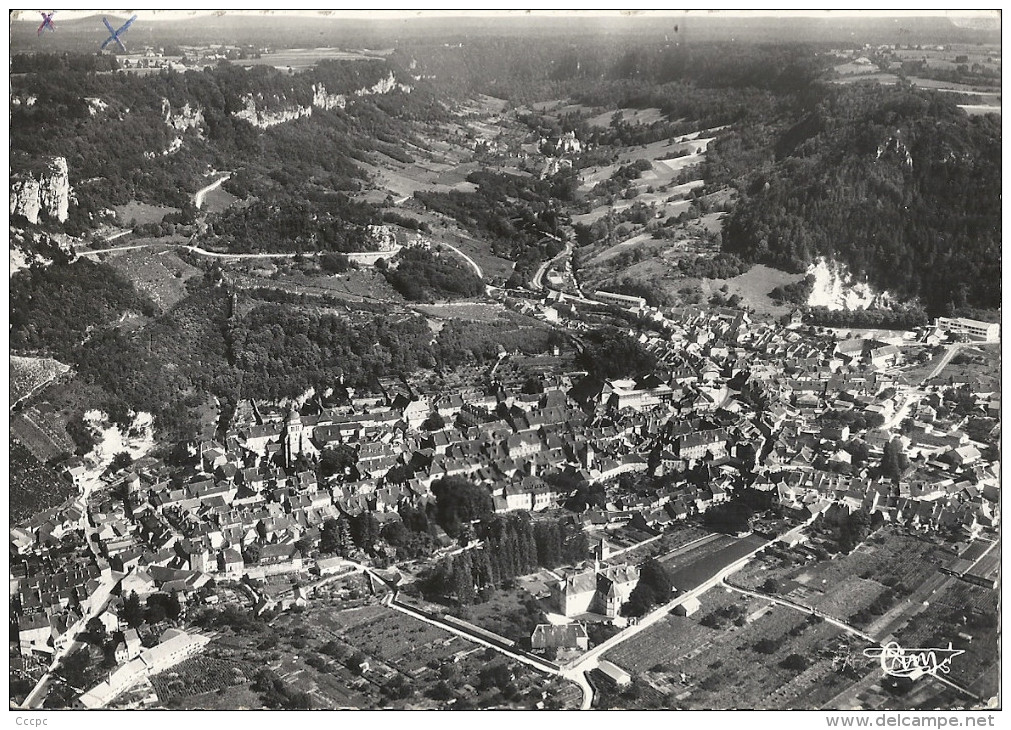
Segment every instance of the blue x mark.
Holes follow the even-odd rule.
[[[101,45],[101,50],[104,50],[109,43],[115,41],[125,53],[126,49],[119,36],[125,32],[137,18],[138,16],[134,15],[120,28],[115,31],[106,18],[103,18],[103,22],[111,34],[109,38]]]

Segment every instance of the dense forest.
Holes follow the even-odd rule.
[[[300,252],[331,251],[345,253],[371,250],[376,247],[367,234],[367,226],[379,224],[380,217],[374,206],[350,200],[346,195],[336,194],[325,199],[312,201],[289,199],[267,202],[258,200],[245,207],[230,208],[213,219],[209,226],[208,232],[216,246],[231,252]]]
[[[82,259],[74,264],[60,263],[15,273],[10,279],[10,346],[20,352],[47,351],[65,362],[73,349],[93,328],[105,326],[119,318],[122,313],[132,311],[152,315],[156,306],[138,291],[111,266]]]
[[[384,274],[389,283],[408,300],[417,301],[430,301],[443,298],[472,297],[479,295],[484,291],[483,282],[469,267],[453,254],[437,255],[428,250],[420,248],[409,248],[400,252],[394,265],[387,267]]]
[[[585,345],[579,360],[592,376],[600,378],[621,378],[639,376],[652,370],[656,363],[656,357],[639,342],[616,328],[604,328],[587,333]]]
[[[74,367],[83,384],[99,387],[107,398],[96,405],[125,422],[130,409],[154,413],[159,433],[170,440],[186,440],[195,432],[195,411],[211,393],[227,404],[243,397],[283,398],[297,396],[313,386],[320,392],[343,379],[348,386],[369,388],[380,377],[407,375],[421,368],[447,368],[495,360],[501,347],[533,353],[547,352],[563,338],[555,330],[514,314],[493,322],[448,321],[435,342],[423,316],[387,313],[386,307],[363,303],[351,310],[347,302],[287,294],[268,289],[243,292],[254,304],[243,315],[234,314],[231,295],[214,269],[188,282],[186,296],[163,313],[110,266],[83,259],[74,263],[31,268],[12,276],[11,344],[16,351],[51,354]],[[142,328],[114,326],[125,311],[141,316]],[[481,285],[472,272],[459,270],[460,281]]]
[[[358,387],[370,385],[378,377],[411,373],[420,367],[431,367],[434,363],[429,343],[431,333],[423,319],[416,316],[397,320],[383,315],[362,315],[353,319],[326,312],[294,309],[283,305],[263,304],[229,326],[228,341],[235,368],[242,374],[244,392],[268,398],[290,397],[301,393],[311,386],[319,389],[332,386],[343,376],[345,384]]]

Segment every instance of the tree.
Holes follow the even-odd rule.
[[[880,473],[885,477],[891,479],[897,483],[909,465],[909,461],[903,450],[901,441],[895,437],[884,446],[882,460],[880,466]]]
[[[132,465],[133,461],[131,455],[127,452],[118,452],[113,458],[110,464],[110,470],[114,472],[127,468]]]
[[[715,506],[706,511],[704,518],[705,524],[712,529],[730,534],[735,534],[749,531],[751,520],[754,516],[754,511],[742,501],[737,499]]]
[[[641,616],[654,606],[669,600],[674,589],[669,570],[654,558],[650,558],[640,566],[640,575],[639,580],[622,609],[622,614],[628,616]]]
[[[99,617],[93,617],[86,623],[86,630],[87,634],[86,639],[89,643],[100,645],[103,644],[107,637],[106,627]]]
[[[453,698],[454,693],[449,684],[443,680],[439,680],[428,692],[428,696],[432,699],[440,701],[447,701]]]
[[[432,411],[426,420],[422,423],[422,428],[429,431],[437,431],[443,429],[446,425],[445,420],[438,411]]]
[[[582,363],[590,373],[599,378],[615,378],[635,375],[652,370],[656,362],[655,356],[641,344],[616,328],[604,328],[589,333],[586,337],[587,343],[580,357]]]
[[[135,592],[131,592],[124,600],[122,615],[127,624],[131,628],[138,628],[144,621],[144,611],[139,598]]]
[[[75,689],[86,690],[89,682],[87,671],[91,664],[90,657],[90,650],[85,646],[62,658],[56,673]]]
[[[364,512],[350,519],[350,530],[353,543],[359,548],[370,552],[380,537],[380,530],[378,522],[370,512]]]
[[[436,498],[436,511],[439,524],[452,536],[456,536],[462,528],[463,523],[483,518],[493,513],[494,505],[490,492],[483,486],[473,484],[462,477],[452,476],[436,481],[431,488]]]
[[[322,553],[347,555],[347,551],[350,546],[350,529],[347,523],[347,518],[342,515],[339,519],[327,518],[322,525],[319,545],[319,549]]]
[[[351,447],[345,444],[324,448],[320,455],[319,467],[321,476],[326,477],[337,475],[344,475],[345,471],[356,465],[358,458],[357,452]]]
[[[397,674],[380,688],[380,691],[383,695],[392,700],[402,700],[412,696],[414,690],[410,682],[402,674]]]
[[[346,255],[335,252],[328,252],[319,257],[320,268],[324,271],[330,274],[339,274],[344,273],[350,269],[351,263],[349,259]]]
[[[809,665],[808,659],[802,655],[794,653],[788,656],[781,662],[781,666],[784,668],[799,672],[805,670]]]

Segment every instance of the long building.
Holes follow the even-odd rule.
[[[980,340],[997,340],[999,336],[999,323],[991,323],[965,318],[956,318],[938,317],[935,324],[938,328],[952,334],[961,335]]]
[[[627,295],[611,292],[598,290],[594,292],[594,297],[604,302],[633,307],[641,309],[646,308],[646,300],[641,297]]]

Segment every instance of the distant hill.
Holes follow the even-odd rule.
[[[738,39],[759,42],[812,42],[849,44],[916,43],[1000,43],[1000,28],[985,18],[974,17],[952,20],[942,17],[865,18],[827,13],[817,17],[735,17],[694,14],[665,16],[647,15],[604,17],[590,15],[424,18],[407,18],[376,13],[376,18],[311,17],[278,15],[256,16],[229,14],[177,20],[145,20],[143,14],[124,37],[127,47],[150,45],[256,44],[277,47],[318,47],[322,46],[377,47],[437,36],[443,42],[466,42],[470,37],[519,35],[552,38],[568,36],[636,36],[647,40],[666,39],[684,42]],[[39,37],[36,33],[39,21],[28,13],[10,24],[11,52],[58,51],[95,52],[108,35],[100,15],[71,19],[55,18],[58,30]],[[107,19],[120,25],[128,18],[109,15]]]

